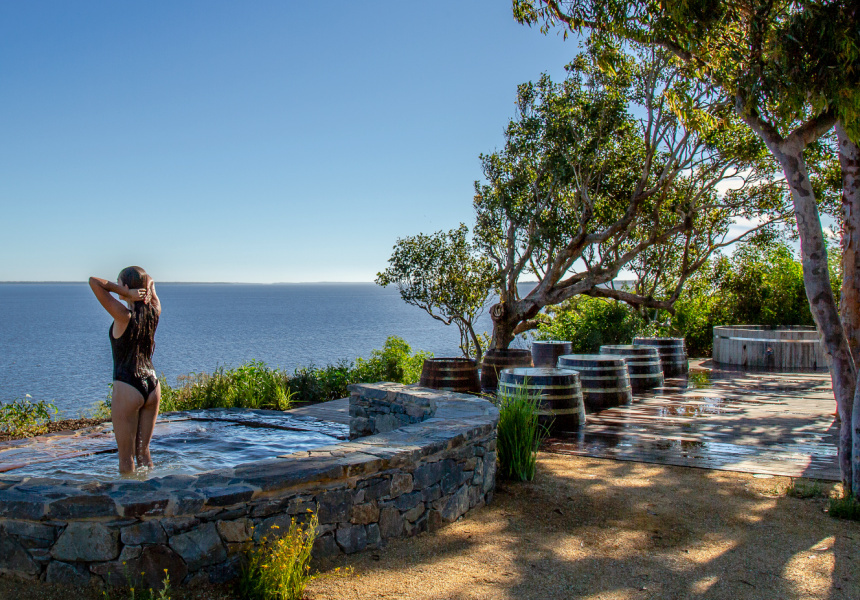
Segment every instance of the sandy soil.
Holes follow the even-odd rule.
[[[392,542],[380,550],[347,557],[322,567],[353,566],[354,575],[319,578],[310,583],[306,597],[313,600],[384,599],[546,599],[569,598],[608,599],[860,599],[860,523],[835,520],[826,515],[826,499],[798,499],[785,496],[789,478],[760,478],[746,474],[555,455],[540,454],[537,479],[529,484],[500,483],[493,503],[434,533]],[[0,577],[0,598],[68,600],[70,591],[42,584],[22,583]],[[173,598],[212,599],[238,598],[229,587],[185,591]],[[98,590],[76,590],[76,600],[102,597]]]

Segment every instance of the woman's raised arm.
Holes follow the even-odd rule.
[[[111,316],[117,321],[123,324],[127,324],[130,318],[130,314],[128,308],[110,294],[115,293],[124,299],[133,301],[143,299],[146,294],[146,290],[131,290],[125,286],[121,286],[113,282],[103,279],[95,277],[89,277],[89,283],[90,287],[100,303]]]

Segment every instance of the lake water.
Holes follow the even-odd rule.
[[[426,350],[437,356],[459,356],[459,335],[455,326],[446,327],[419,309],[403,302],[395,288],[382,288],[371,283],[327,284],[163,284],[157,286],[163,310],[156,336],[156,348],[153,360],[156,370],[173,383],[177,376],[194,372],[211,372],[218,366],[234,367],[254,359],[292,372],[296,367],[331,363],[369,356],[372,350],[381,348],[388,336],[396,335],[406,340],[414,350]],[[107,330],[113,320],[99,304],[86,283],[0,283],[0,403],[30,395],[35,400],[52,400],[65,416],[76,416],[107,396],[113,369]],[[492,323],[485,313],[479,322],[478,331],[489,331]]]

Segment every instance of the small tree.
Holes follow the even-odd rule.
[[[504,149],[482,157],[485,182],[476,183],[474,204],[477,215],[476,242],[495,265],[500,301],[489,311],[494,321],[492,348],[506,348],[516,334],[535,328],[540,310],[582,294],[623,301],[635,307],[672,310],[686,280],[716,251],[780,219],[788,212],[779,182],[772,182],[773,165],[760,142],[736,123],[728,107],[713,100],[706,86],[692,86],[679,77],[678,69],[669,53],[641,47],[634,56],[608,44],[593,44],[569,66],[569,79],[558,85],[545,76],[518,89],[518,116],[508,125]],[[728,235],[734,218],[757,218],[760,224],[739,236]],[[638,270],[639,278],[634,286],[618,288],[610,284],[622,270]],[[524,274],[536,276],[539,283],[522,298],[517,285]],[[681,121],[673,104],[688,103],[689,121]],[[734,178],[737,190],[720,194],[719,185]]]
[[[455,324],[460,332],[460,348],[466,358],[473,356],[480,362],[485,345],[474,329],[475,320],[484,312],[490,291],[492,271],[490,262],[479,253],[468,239],[468,228],[462,223],[459,228],[447,232],[440,231],[430,235],[421,234],[398,239],[386,270],[377,274],[376,283],[381,286],[396,285],[403,300],[426,311],[430,316],[448,325]]]

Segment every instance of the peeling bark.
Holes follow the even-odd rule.
[[[831,377],[841,423],[840,432],[839,459],[843,482],[847,489],[854,489],[854,454],[852,428],[852,416],[855,399],[856,369],[830,283],[826,246],[814,193],[808,177],[804,159],[802,155],[803,145],[794,141],[778,143],[764,139],[781,166],[790,187],[801,244],[801,255],[805,288],[812,314],[826,351],[831,357]]]
[[[842,211],[843,223],[841,244],[842,248],[842,265],[843,277],[841,291],[840,310],[843,327],[855,366],[860,364],[860,147],[849,138],[841,124],[837,123],[836,129],[843,186],[842,193]],[[839,414],[851,424],[852,446],[853,484],[851,489],[856,496],[860,496],[860,386],[856,387],[850,414]]]

